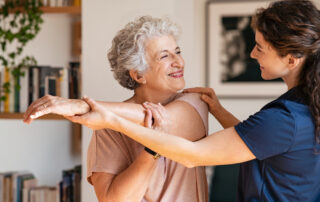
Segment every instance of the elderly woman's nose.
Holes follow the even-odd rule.
[[[173,55],[173,60],[174,60],[172,64],[174,66],[178,66],[176,65],[180,66],[183,66],[184,65],[184,61],[182,57],[179,55]]]

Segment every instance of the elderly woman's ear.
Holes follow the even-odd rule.
[[[136,81],[137,83],[142,84],[146,84],[146,80],[144,76],[139,73],[138,71],[132,69],[128,71],[130,72],[129,73],[132,79]]]

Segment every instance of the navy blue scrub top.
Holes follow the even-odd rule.
[[[235,126],[236,131],[257,159],[250,161],[241,164],[239,177],[237,201],[302,201],[320,201],[320,154],[316,154],[316,150],[320,151],[320,146],[315,143],[315,128],[311,114],[304,100],[298,94],[297,88],[293,88],[275,100],[265,106],[258,112],[244,121]]]

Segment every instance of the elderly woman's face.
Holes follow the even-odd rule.
[[[154,90],[159,90],[165,92],[176,92],[184,88],[185,84],[184,77],[184,61],[182,57],[180,48],[177,44],[175,39],[171,36],[162,36],[149,39],[146,43],[145,47],[146,53],[146,59],[149,66],[148,70],[145,72],[144,76],[146,80],[146,85]]]

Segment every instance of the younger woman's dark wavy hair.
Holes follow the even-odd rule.
[[[308,0],[282,0],[271,3],[269,7],[265,9],[258,9],[252,20],[252,27],[262,33],[266,41],[270,43],[277,52],[279,56],[283,57],[290,54],[297,58],[305,57],[305,62],[301,71],[298,85],[299,93],[306,98],[308,104],[315,123],[315,139],[318,144],[320,144],[320,12],[312,2]]]

